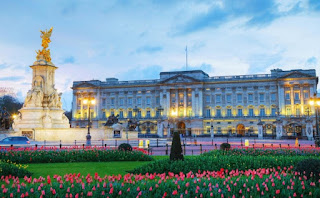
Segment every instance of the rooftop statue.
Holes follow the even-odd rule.
[[[53,27],[51,27],[50,30],[42,31],[40,29],[42,41],[42,45],[43,49],[41,50],[36,51],[37,55],[37,60],[42,59],[43,59],[49,63],[51,63],[50,49],[47,49],[51,41],[50,39],[52,32]]]

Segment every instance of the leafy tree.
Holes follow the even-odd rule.
[[[15,98],[9,95],[5,95],[5,96],[0,97],[0,103],[1,111],[3,107],[6,107],[6,110],[11,114],[9,115],[15,114],[19,111],[18,110],[22,108],[23,104],[23,103],[20,102]]]
[[[170,160],[174,161],[177,160],[184,160],[184,157],[182,153],[182,148],[181,143],[180,136],[178,132],[174,132],[173,137],[172,143],[170,156]]]

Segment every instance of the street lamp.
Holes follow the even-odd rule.
[[[314,98],[311,98],[309,101],[309,103],[310,105],[315,107],[315,111],[316,123],[316,132],[319,137],[320,133],[319,135],[319,130],[318,115],[318,109],[320,106],[320,98],[317,98],[315,93]]]
[[[95,105],[95,99],[84,99],[83,103],[86,105],[87,103],[88,107],[89,114],[88,117],[88,132],[86,138],[86,144],[87,146],[91,146],[91,137],[90,133],[91,123],[91,114],[90,109],[91,111],[91,105]]]

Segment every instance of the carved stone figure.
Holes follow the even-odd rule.
[[[114,124],[118,123],[118,119],[119,115],[116,116],[112,115],[110,116],[109,116],[107,121],[105,125],[106,126],[112,126]]]

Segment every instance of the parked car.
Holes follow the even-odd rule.
[[[7,137],[3,139],[0,141],[0,145],[15,145],[30,144],[30,140],[27,137],[23,136],[10,136],[12,137]]]

